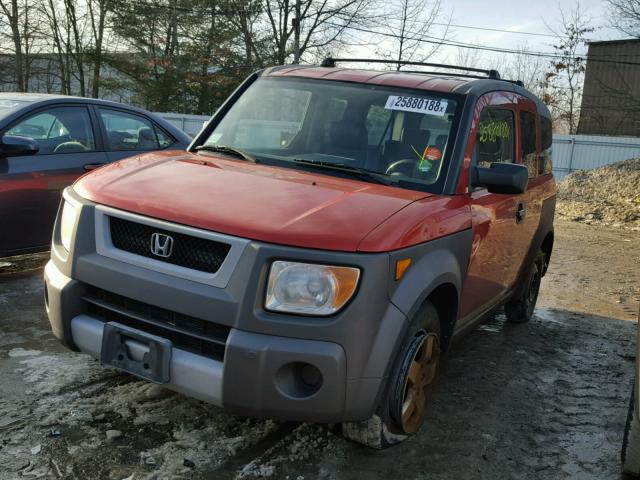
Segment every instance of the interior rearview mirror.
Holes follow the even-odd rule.
[[[513,194],[520,194],[525,192],[528,184],[528,170],[526,166],[518,164],[497,162],[492,162],[489,168],[475,166],[471,167],[470,176],[470,185],[473,187],[486,187],[490,193]]]
[[[39,147],[36,141],[30,138],[18,136],[4,135],[0,143],[0,157],[5,157],[29,155],[35,154],[39,151]]]

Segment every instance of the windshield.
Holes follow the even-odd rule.
[[[428,191],[440,191],[443,183],[449,156],[452,149],[458,106],[454,96],[437,92],[403,89],[372,85],[318,80],[275,78],[260,78],[245,91],[211,133],[203,145],[207,147],[231,147],[245,152],[261,162],[296,168],[314,168],[318,164],[325,167],[334,165],[383,175],[391,184]],[[326,174],[341,175],[336,169],[327,169]]]
[[[10,99],[0,99],[0,118],[3,118],[21,107],[29,102],[25,101]]]

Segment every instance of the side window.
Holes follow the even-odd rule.
[[[167,134],[166,134],[161,130],[158,128],[154,126],[160,149],[163,149],[168,147],[175,143],[175,140]]]
[[[492,107],[487,107],[481,112],[479,125],[477,131],[477,139],[476,143],[477,147],[478,157],[477,161],[479,166],[487,167],[494,162],[499,162],[514,163],[514,112],[508,109]]]
[[[368,111],[366,119],[366,126],[369,146],[377,146],[381,144],[383,135],[388,134],[387,127],[393,110],[386,109],[381,105],[372,105]]]
[[[148,120],[140,116],[110,109],[99,109],[101,118],[107,134],[109,146],[112,151],[137,151],[156,150],[164,148],[174,143],[173,139],[156,127]]]
[[[552,128],[552,123],[550,118],[543,116],[540,117],[541,131],[541,147],[542,153],[541,160],[539,164],[539,170],[540,174],[548,174],[552,173],[552,145],[553,141]]]
[[[21,136],[33,139],[39,146],[39,155],[89,152],[95,150],[95,143],[90,118],[86,107],[57,107],[39,112],[19,121],[3,133],[7,135]]]
[[[536,117],[534,113],[527,111],[520,111],[520,141],[521,157],[524,165],[528,168],[529,178],[535,178],[538,174],[538,170],[536,150]]]

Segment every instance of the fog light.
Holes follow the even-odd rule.
[[[322,374],[318,368],[310,364],[302,362],[293,362],[283,365],[277,372],[275,379],[275,384],[277,388],[284,396],[295,399],[306,399],[311,397],[321,388],[323,381]]]
[[[314,388],[318,386],[322,381],[322,377],[321,372],[314,366],[309,364],[305,364],[301,367],[300,374],[301,378],[304,383],[310,387]]]

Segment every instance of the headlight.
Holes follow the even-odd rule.
[[[267,310],[320,316],[333,314],[342,308],[354,294],[359,280],[360,270],[356,268],[331,266],[281,261],[276,261],[271,265],[265,302],[265,306]]]
[[[62,211],[61,215],[60,224],[60,231],[61,243],[68,252],[70,249],[71,239],[76,218],[76,208],[72,205],[69,202],[65,201]]]

